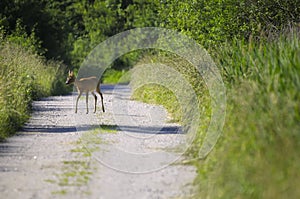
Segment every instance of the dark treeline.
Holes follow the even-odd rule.
[[[273,0],[258,1],[254,0],[244,0],[240,1],[232,0],[184,0],[180,1],[174,0],[69,0],[62,1],[55,0],[1,0],[0,5],[0,24],[2,35],[20,43],[49,58],[55,58],[77,67],[90,50],[106,38],[120,32],[137,27],[156,26],[175,29],[191,36],[200,43],[207,47],[216,45],[233,37],[247,39],[251,37],[259,38],[271,34],[275,34],[290,26],[299,24],[300,1],[290,0],[281,1]]]

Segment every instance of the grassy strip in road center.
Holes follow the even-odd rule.
[[[93,130],[83,133],[79,140],[72,144],[76,147],[72,149],[71,148],[71,152],[76,154],[75,159],[62,161],[62,167],[61,171],[57,174],[55,179],[47,179],[44,181],[51,183],[59,185],[60,189],[51,193],[57,195],[65,195],[73,191],[71,187],[75,187],[79,188],[87,185],[90,179],[93,174],[93,172],[96,168],[92,166],[92,153],[96,151],[100,150],[99,145],[103,143],[99,135],[105,133],[115,133],[117,128],[113,125],[104,125],[100,127],[102,128],[97,128]],[[81,193],[89,196],[90,192],[83,189]]]

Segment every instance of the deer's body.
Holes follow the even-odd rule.
[[[74,83],[76,87],[79,94],[78,95],[76,102],[75,113],[77,113],[77,111],[78,101],[81,96],[83,92],[86,93],[86,113],[88,113],[88,93],[91,92],[95,99],[94,112],[95,114],[96,110],[97,98],[96,93],[98,93],[100,95],[102,104],[102,109],[104,113],[105,111],[103,101],[103,96],[100,90],[100,80],[98,80],[95,76],[84,78],[77,80],[73,72],[74,71],[69,71],[69,74],[67,78],[66,84],[70,84]]]

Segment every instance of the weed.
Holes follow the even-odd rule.
[[[173,55],[168,55],[161,58],[151,56],[142,61],[148,62],[157,60],[175,68],[188,77],[198,96],[202,118],[196,138],[187,152],[187,156],[191,157],[198,170],[198,175],[194,183],[198,189],[196,198],[296,198],[300,197],[300,191],[295,185],[299,184],[299,179],[300,160],[298,152],[300,148],[300,103],[300,47],[300,41],[299,34],[283,35],[271,41],[247,41],[235,40],[224,44],[217,49],[211,50],[214,59],[220,69],[227,88],[227,112],[223,133],[214,149],[206,159],[202,160],[197,159],[200,147],[210,121],[210,96],[200,78],[194,78],[198,75],[185,63]],[[134,95],[135,99],[146,101],[153,100],[159,104],[165,103],[176,108],[176,100],[165,95],[167,91],[152,85],[137,91]],[[133,72],[132,77],[140,76]],[[153,97],[154,94],[162,96]],[[172,61],[178,64],[172,65]],[[167,109],[172,112],[172,108]]]
[[[47,179],[46,182],[58,184],[61,187],[65,188],[62,190],[53,192],[53,194],[61,194],[62,191],[64,195],[67,194],[67,187],[81,187],[87,185],[93,172],[93,167],[91,169],[92,153],[99,150],[99,144],[103,143],[98,134],[104,133],[108,133],[106,132],[112,133],[116,132],[117,127],[108,125],[106,126],[102,126],[101,128],[86,132],[81,136],[81,138],[74,142],[75,148],[71,149],[71,153],[76,153],[76,160],[68,160],[62,161],[63,166],[60,173],[56,175],[57,179],[55,180],[51,180]],[[82,192],[85,194],[90,194],[90,192]]]
[[[64,190],[57,191],[53,191],[52,194],[55,195],[66,195],[67,194],[67,190],[63,189]]]
[[[45,62],[42,57],[25,50],[19,46],[12,43],[4,42],[0,42],[0,117],[0,140],[2,140],[13,134],[17,130],[26,122],[29,117],[31,106],[31,102],[43,96],[47,96],[55,92],[55,90],[65,91],[63,86],[54,88],[53,84],[58,83],[62,81],[59,76],[63,72],[63,67],[61,63],[53,61]]]

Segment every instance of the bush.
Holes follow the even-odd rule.
[[[41,57],[15,44],[3,40],[0,44],[0,119],[0,140],[4,139],[8,136],[13,134],[17,129],[21,127],[28,118],[30,113],[31,102],[43,96],[47,96],[54,93],[53,84],[57,81],[58,75],[62,75],[63,68],[60,62],[47,62]],[[60,88],[54,88],[57,90],[64,90],[64,86]]]

